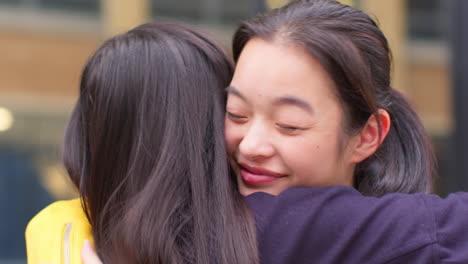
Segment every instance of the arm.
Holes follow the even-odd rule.
[[[255,217],[257,224],[261,263],[330,263],[440,263],[439,257],[433,254],[437,249],[436,227],[433,216],[426,207],[426,199],[433,196],[392,194],[381,198],[365,197],[352,188],[340,186],[320,188],[309,188],[299,187],[288,189],[278,196],[274,196],[264,193],[256,193],[246,197]]]

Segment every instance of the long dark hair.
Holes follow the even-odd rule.
[[[303,0],[293,2],[283,7],[255,17],[242,23],[234,35],[233,44],[234,59],[237,61],[246,43],[253,38],[260,38],[267,41],[277,41],[291,43],[302,48],[321,63],[336,84],[338,97],[344,109],[345,117],[344,132],[349,135],[359,132],[367,122],[370,116],[374,114],[379,121],[378,109],[385,109],[389,114],[392,121],[390,131],[376,153],[357,165],[354,175],[356,188],[363,194],[377,196],[392,192],[410,193],[431,191],[434,171],[434,155],[423,127],[418,117],[401,93],[390,87],[391,55],[387,40],[373,19],[363,12],[333,0]]]
[[[74,109],[66,134],[64,148],[64,163],[73,182],[78,187],[83,198],[83,205],[90,221],[97,251],[105,263],[254,263],[258,261],[256,244],[255,227],[243,199],[237,190],[236,182],[229,170],[223,134],[225,94],[223,89],[229,84],[233,71],[232,63],[221,48],[203,34],[188,26],[172,23],[149,23],[106,41],[89,60],[83,70],[78,101]]]

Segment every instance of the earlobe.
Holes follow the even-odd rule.
[[[389,113],[383,109],[379,109],[377,113],[380,123],[380,132],[379,130],[378,121],[376,115],[372,115],[368,120],[366,124],[359,134],[356,137],[357,142],[354,148],[351,161],[354,163],[358,163],[362,161],[376,152],[379,147],[386,137],[390,129],[391,122]]]

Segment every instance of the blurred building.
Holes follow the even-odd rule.
[[[25,263],[25,257],[23,233],[28,220],[43,207],[54,200],[74,197],[76,193],[67,180],[60,164],[60,147],[67,120],[77,96],[81,67],[103,39],[149,20],[176,20],[199,25],[214,33],[228,48],[232,33],[239,21],[263,10],[285,4],[283,0],[71,0],[0,0],[0,210],[3,216],[0,220],[0,263]],[[342,0],[376,16],[390,41],[395,56],[394,86],[408,95],[422,118],[429,133],[434,139],[439,153],[447,153],[446,141],[452,130],[452,105],[448,41],[448,15],[447,0]],[[445,166],[444,155],[440,155],[442,176]]]

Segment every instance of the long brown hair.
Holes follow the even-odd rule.
[[[104,263],[254,263],[258,261],[256,244],[255,227],[243,199],[237,190],[236,182],[229,170],[223,134],[225,94],[223,89],[229,84],[233,71],[232,63],[221,48],[203,34],[188,26],[174,23],[149,23],[106,41],[89,60],[83,70],[79,97],[66,132],[64,151],[64,163],[72,180],[79,189],[83,198],[83,204],[91,224],[97,251]]]
[[[385,109],[389,114],[392,122],[388,135],[376,153],[357,165],[354,175],[356,189],[367,195],[379,196],[392,192],[410,193],[421,192],[430,192],[432,188],[432,177],[434,173],[434,155],[423,127],[418,117],[402,94],[390,86],[391,55],[387,40],[373,19],[363,12],[333,0],[299,0],[267,13],[259,15],[242,23],[234,35],[233,46],[234,59],[237,60],[246,44],[251,38],[260,38],[267,41],[282,41],[296,45],[302,48],[311,56],[318,60],[336,84],[337,94],[345,113],[344,135],[350,135],[359,132],[367,122],[370,116],[374,114],[379,121],[378,109]]]

